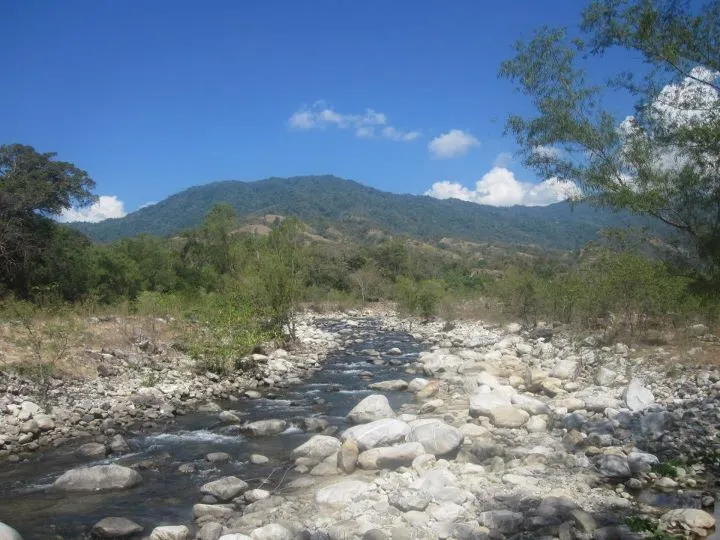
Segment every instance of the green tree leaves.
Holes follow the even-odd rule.
[[[572,180],[581,185],[586,198],[601,204],[649,215],[675,228],[686,240],[691,256],[701,261],[706,276],[720,276],[720,78],[720,55],[720,4],[713,2],[701,7],[691,3],[654,0],[594,0],[586,10],[580,27],[582,39],[571,39],[566,29],[539,28],[529,42],[516,44],[515,57],[501,64],[500,75],[513,81],[530,99],[538,114],[530,116],[511,115],[507,125],[521,146],[524,162],[543,176]],[[621,48],[627,53],[628,64],[611,82],[611,86],[628,92],[637,99],[635,115],[622,120],[603,106],[604,89],[590,84],[583,66],[612,48]],[[631,66],[639,56],[648,68],[639,81]]]
[[[30,296],[32,287],[31,272],[33,267],[44,262],[42,257],[53,245],[55,225],[46,217],[56,215],[71,206],[87,204],[93,200],[92,190],[94,183],[87,173],[70,163],[54,160],[55,153],[39,153],[29,146],[14,144],[0,146],[0,293],[12,292],[22,297]]]

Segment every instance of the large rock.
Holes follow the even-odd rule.
[[[318,505],[338,508],[342,508],[348,505],[355,498],[373,489],[371,484],[357,480],[347,480],[324,487],[316,491],[315,500]]]
[[[564,495],[558,496],[551,495],[544,498],[534,512],[539,516],[551,518],[556,518],[563,521],[569,518],[572,512],[573,511],[579,508],[577,503],[569,497]]]
[[[310,474],[314,476],[333,476],[337,475],[338,471],[338,460],[337,453],[329,456],[322,461],[311,469]]]
[[[413,378],[408,385],[407,390],[411,392],[416,393],[422,390],[429,382],[427,379],[421,378]]]
[[[389,495],[389,503],[403,512],[414,511],[423,511],[427,507],[431,500],[430,495],[425,491],[418,489],[404,489],[393,492]]]
[[[109,447],[112,452],[117,454],[125,452],[129,452],[130,448],[128,444],[123,437],[119,433],[113,437],[109,443]]]
[[[410,466],[415,458],[425,453],[423,445],[417,442],[410,442],[391,447],[380,447],[371,449],[361,453],[358,458],[358,465],[363,469],[369,470],[384,469],[394,469],[403,466]]]
[[[470,423],[466,423],[461,425],[459,429],[463,436],[470,439],[486,436],[489,432],[488,428],[476,424]]]
[[[198,503],[193,506],[193,517],[196,519],[205,518],[208,516],[214,520],[220,520],[228,518],[232,516],[234,508],[234,506],[229,504],[208,504]]]
[[[547,372],[542,370],[538,368],[528,368],[525,374],[525,384],[528,390],[535,392],[542,390],[542,386],[544,382],[549,376]]]
[[[644,473],[649,472],[653,465],[657,465],[659,463],[659,459],[655,455],[643,452],[631,452],[628,456],[628,464],[633,474]]]
[[[253,422],[246,425],[242,428],[255,436],[266,436],[275,435],[281,433],[287,429],[287,423],[285,420],[277,419],[270,419],[268,420],[262,420]]]
[[[460,430],[439,420],[422,424],[412,427],[410,432],[407,436],[407,441],[420,443],[428,454],[432,454],[436,456],[446,456],[456,453],[463,441],[463,435]]]
[[[25,401],[21,403],[20,408],[18,415],[19,420],[24,421],[28,420],[36,414],[41,413],[42,409],[41,407],[33,402],[29,401]]]
[[[571,360],[558,360],[553,369],[550,376],[560,379],[571,379],[575,377],[578,367],[578,362]]]
[[[337,469],[347,474],[350,474],[355,471],[359,454],[359,450],[357,442],[351,438],[347,438],[342,444],[337,456]]]
[[[43,414],[36,414],[33,418],[37,424],[40,431],[47,431],[55,428],[55,423],[53,419],[49,415]]]
[[[189,529],[185,526],[161,526],[155,528],[151,533],[150,540],[188,540],[190,535]]]
[[[436,379],[430,381],[426,384],[416,394],[417,398],[421,400],[427,399],[434,396],[439,392],[440,388],[440,381]]]
[[[500,428],[518,428],[523,426],[529,420],[529,414],[523,410],[509,405],[511,406],[506,406],[494,408],[490,413],[490,420],[493,425]]]
[[[592,393],[584,396],[584,407],[587,411],[602,413],[609,408],[616,409],[621,407],[621,403],[614,397],[606,392],[607,393]]]
[[[379,394],[375,394],[366,397],[351,410],[347,417],[350,422],[357,424],[362,424],[371,422],[382,419],[394,418],[395,414],[390,405],[386,396]]]
[[[368,387],[373,390],[384,391],[402,391],[407,389],[408,385],[407,381],[401,380],[390,380],[388,381],[383,381],[370,384]]]
[[[251,536],[251,540],[293,540],[293,534],[285,527],[279,524],[269,524],[252,531]]]
[[[413,487],[418,487],[439,500],[446,489],[447,488],[453,488],[458,486],[458,478],[449,470],[439,466],[436,466],[422,473],[421,477]]]
[[[537,433],[546,432],[548,427],[547,416],[539,415],[530,417],[530,418],[525,425],[525,429],[530,433]]]
[[[445,526],[453,523],[461,517],[465,511],[463,507],[457,504],[450,502],[439,502],[427,508],[427,513],[438,522],[437,529],[435,530],[438,536],[447,537],[448,531]]]
[[[647,388],[637,379],[633,378],[629,384],[625,391],[625,404],[631,411],[635,412],[640,411],[645,409],[654,403],[654,396],[651,391]]]
[[[601,366],[598,370],[595,377],[595,381],[597,385],[604,386],[609,386],[614,382],[617,377],[617,373],[611,369]]]
[[[600,473],[604,477],[617,479],[628,478],[630,477],[632,473],[627,458],[623,456],[613,455],[606,455],[601,457],[598,464]]]
[[[35,419],[31,419],[22,423],[20,427],[20,433],[31,433],[35,434],[39,432],[40,428],[38,423]]]
[[[104,444],[94,442],[90,442],[82,445],[76,449],[76,453],[83,456],[97,459],[105,457],[107,453],[107,449]]]
[[[439,373],[447,372],[448,373],[456,373],[458,369],[464,362],[462,358],[456,355],[439,352],[428,353],[430,354],[421,355],[417,360],[422,363],[426,375],[433,376]]]
[[[291,451],[291,459],[306,458],[319,462],[338,451],[341,445],[340,441],[333,437],[322,435],[315,435],[303,444]]]
[[[95,524],[92,529],[92,532],[95,537],[106,538],[122,538],[133,535],[142,531],[143,527],[132,521],[126,518],[120,517],[107,517]]]
[[[342,441],[352,438],[357,442],[359,450],[362,451],[379,446],[388,446],[404,440],[411,430],[410,426],[406,423],[396,419],[389,418],[351,427],[341,434]]]
[[[509,510],[492,510],[483,512],[478,515],[478,520],[480,524],[491,529],[494,529],[502,533],[507,534],[517,532],[522,525],[524,518],[523,514],[518,512],[513,512]]]
[[[520,394],[512,395],[511,401],[513,405],[515,405],[528,413],[532,415],[548,414],[552,411],[547,404],[536,398]]]
[[[220,523],[214,522],[205,522],[200,527],[196,533],[195,540],[218,540],[221,536],[223,531],[223,527]]]
[[[0,523],[0,540],[22,540],[21,535],[13,528],[1,522]]]
[[[656,412],[647,412],[640,417],[640,432],[643,436],[652,440],[656,440],[664,435],[668,424],[670,421],[670,414],[666,411],[660,411]]]
[[[246,482],[234,476],[228,476],[205,484],[200,489],[201,493],[212,496],[221,501],[227,501],[231,500],[247,490],[249,486]]]
[[[66,472],[57,479],[54,483],[54,487],[63,491],[98,491],[124,489],[130,488],[141,483],[143,479],[141,475],[133,469],[114,464],[109,465],[99,465],[94,467],[73,469]]]
[[[243,423],[243,420],[236,414],[230,411],[225,410],[220,412],[218,416],[219,420],[225,424],[235,425],[239,425]]]
[[[495,390],[497,391],[485,392],[477,392],[470,396],[470,400],[469,413],[471,417],[485,416],[489,416],[492,410],[499,407],[510,406],[511,404],[511,399],[506,392]]]
[[[674,509],[667,512],[660,518],[661,523],[670,526],[686,526],[693,529],[709,529],[715,526],[715,518],[709,513],[699,509],[688,508],[682,509]]]

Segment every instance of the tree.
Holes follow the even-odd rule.
[[[29,271],[33,265],[48,247],[52,238],[54,225],[49,218],[58,215],[64,210],[76,205],[82,206],[91,202],[94,198],[91,191],[95,184],[86,172],[67,162],[54,160],[56,153],[37,153],[33,147],[17,144],[0,146],[0,292],[12,292],[26,298],[30,293]]]
[[[519,143],[524,163],[544,177],[576,181],[582,189],[584,197],[597,203],[653,216],[681,233],[707,276],[720,276],[720,54],[720,2],[713,1],[704,6],[676,0],[594,0],[583,13],[579,36],[572,40],[567,29],[541,27],[530,41],[516,44],[516,56],[501,65],[500,75],[513,81],[537,109],[537,115],[528,117],[512,115],[507,126]],[[609,87],[627,92],[636,102],[634,115],[621,119],[603,105],[604,86],[591,84],[583,64],[601,60],[611,48],[626,52],[627,67],[611,79]],[[638,70],[637,58],[644,62],[644,69]]]
[[[265,249],[260,258],[259,278],[262,296],[261,303],[268,308],[273,326],[278,330],[287,329],[291,339],[295,340],[295,314],[303,292],[307,273],[307,251],[303,234],[304,224],[295,218],[286,218],[272,229],[268,237]]]
[[[41,257],[36,260],[28,272],[29,282],[32,286],[32,297],[34,301],[41,301],[45,299],[65,300],[73,302],[80,300],[92,289],[95,276],[97,272],[95,249],[86,236],[68,227],[54,225],[48,221],[48,229],[45,247]]]
[[[183,258],[192,266],[201,267],[208,264],[219,275],[229,274],[233,269],[234,258],[232,233],[237,226],[237,213],[231,205],[226,203],[213,205],[200,228],[186,233],[186,242],[183,252]]]
[[[357,288],[362,302],[377,301],[382,295],[382,291],[385,281],[377,265],[373,261],[369,261],[362,267],[352,272],[349,277],[352,282]]]

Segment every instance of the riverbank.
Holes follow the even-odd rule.
[[[327,352],[338,347],[337,336],[319,329],[315,324],[316,315],[308,313],[301,316],[297,324],[297,343],[291,352],[279,349],[251,355],[251,369],[222,377],[209,372],[199,372],[194,361],[169,343],[145,338],[126,343],[123,347],[105,347],[83,351],[83,371],[92,375],[81,378],[58,377],[53,379],[46,394],[31,380],[8,371],[0,374],[0,458],[14,464],[38,452],[82,440],[93,441],[106,447],[106,453],[113,453],[113,447],[124,447],[117,436],[130,429],[156,430],[176,418],[216,400],[255,396],[256,389],[282,388],[297,383],[319,369]]]

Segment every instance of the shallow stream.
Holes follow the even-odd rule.
[[[371,392],[366,386],[372,382],[404,378],[405,365],[416,358],[421,346],[407,334],[383,331],[374,320],[365,320],[352,327],[340,320],[326,322],[323,326],[326,330],[343,333],[348,342],[344,349],[330,352],[323,369],[299,385],[283,389],[275,389],[261,399],[220,402],[222,408],[236,413],[249,421],[276,418],[288,420],[293,425],[282,434],[268,437],[251,437],[240,434],[237,426],[227,426],[219,422],[217,413],[195,413],[179,417],[161,433],[124,433],[132,452],[119,457],[94,462],[75,453],[76,445],[39,453],[26,463],[0,465],[0,520],[16,528],[26,540],[85,538],[93,524],[107,516],[126,517],[144,526],[146,535],[156,526],[166,524],[184,524],[192,521],[192,505],[200,500],[199,486],[207,482],[232,473],[257,488],[269,476],[268,485],[275,486],[283,477],[286,482],[294,475],[289,469],[289,452],[314,434],[302,431],[303,419],[311,417],[323,418],[340,431],[346,426],[345,416],[354,405]],[[111,462],[138,467],[144,479],[143,484],[133,489],[109,493],[69,494],[53,490],[52,483],[59,475],[71,468]],[[411,394],[403,392],[385,392],[394,410],[411,399]],[[209,452],[226,452],[232,456],[231,462],[211,465],[204,459]],[[265,466],[249,463],[250,454],[263,454],[271,460]],[[189,474],[178,472],[178,466],[193,462],[197,471]],[[373,363],[378,357],[369,351],[378,351],[385,362],[380,366]],[[395,347],[401,349],[402,355],[387,355],[387,351]],[[369,380],[359,376],[362,371],[370,371],[374,376]]]

